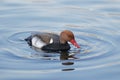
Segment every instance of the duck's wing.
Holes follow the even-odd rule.
[[[59,41],[59,35],[52,33],[40,33],[38,34],[34,34],[33,37],[35,37],[35,36],[39,38],[40,39],[42,39],[40,40],[47,44],[58,43],[59,43],[60,39]]]

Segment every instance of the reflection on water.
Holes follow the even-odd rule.
[[[72,79],[81,80],[89,80],[87,79],[96,80],[115,80],[113,79],[119,80],[120,66],[120,49],[119,45],[120,35],[120,28],[119,24],[120,20],[120,10],[119,8],[120,4],[120,0],[96,0],[98,1],[92,0],[55,0],[0,0],[0,57],[0,72],[2,73],[0,76],[0,80],[19,80],[17,79],[24,80],[57,80]],[[81,47],[80,51],[72,46],[69,52],[58,52],[52,53],[44,52],[40,50],[33,47],[29,47],[24,40],[26,37],[30,36],[32,32],[41,31],[49,32],[53,32],[58,34],[65,29],[71,30],[75,34],[76,40]]]
[[[74,56],[69,56],[69,53],[67,52],[61,52],[60,55],[60,60],[69,60],[67,59],[71,58],[75,59]],[[73,60],[72,62],[68,61],[63,61],[62,64],[63,65],[67,66],[74,65],[74,64]],[[62,69],[62,71],[67,71],[76,70],[73,68],[65,68],[67,69]]]

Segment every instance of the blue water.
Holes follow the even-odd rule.
[[[120,78],[120,35],[120,0],[0,0],[0,80],[119,80]],[[65,29],[71,30],[75,34],[76,40],[81,47],[80,51],[71,45],[71,49],[69,55],[74,56],[68,58],[68,55],[65,55],[66,53],[62,55],[58,53],[47,53],[30,48],[24,40],[27,37],[33,32],[36,31],[49,32],[53,32],[58,34]]]

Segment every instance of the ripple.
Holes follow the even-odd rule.
[[[60,30],[55,31],[53,31],[57,29],[51,29],[46,31],[51,31],[56,32],[61,30],[66,29],[72,30],[75,34],[76,40],[81,46],[81,50],[74,48],[71,44],[71,50],[67,53],[60,54],[58,53],[44,53],[46,52],[36,50],[30,47],[24,40],[25,38],[29,36],[36,31],[28,31],[33,29],[36,30],[34,28],[42,30],[46,30],[46,25],[41,28],[37,25],[38,26],[31,25],[30,28],[32,29],[25,30],[21,30],[25,32],[20,32],[16,31],[7,38],[9,46],[6,47],[8,48],[2,48],[2,52],[6,53],[5,59],[2,58],[5,63],[2,67],[7,70],[14,73],[20,72],[21,73],[48,73],[64,71],[83,70],[94,69],[98,68],[107,67],[120,64],[118,60],[116,63],[115,63],[111,61],[111,59],[114,61],[116,60],[111,58],[114,56],[114,53],[116,50],[117,45],[114,40],[117,36],[119,32],[118,30],[114,28],[108,17],[104,16],[103,14],[99,14],[86,9],[75,7],[65,7],[65,9],[61,8],[57,8],[53,9],[48,13],[46,13],[48,11],[48,7],[47,9],[41,9],[46,11],[42,11],[41,15],[46,17],[42,17],[42,20],[38,18],[41,22],[42,25],[48,23],[47,27],[50,28],[58,28],[52,26],[58,26]],[[54,15],[48,14],[51,13],[58,17],[54,17]],[[26,64],[26,67],[22,66],[21,68],[21,65],[23,65]],[[37,18],[38,14],[35,16],[31,16]],[[28,25],[27,27],[23,29],[29,28],[29,26]],[[113,35],[116,35],[116,37],[113,37]],[[13,65],[18,65],[16,66],[11,66]],[[17,70],[12,70],[15,68]],[[9,65],[9,67],[5,66]],[[56,11],[56,13],[53,12]],[[37,10],[39,13],[38,9]],[[29,22],[28,20],[27,23]],[[50,25],[53,24],[55,25]]]
[[[62,80],[67,79],[72,79],[76,78],[76,80],[88,80],[86,79],[97,80],[97,79],[106,80],[119,79],[120,54],[120,41],[119,43],[120,38],[119,15],[120,15],[119,6],[119,0],[97,0],[99,1],[92,0],[88,1],[78,0],[60,0],[62,1],[54,0],[1,0],[0,3],[0,35],[1,33],[0,42],[0,71],[1,73],[0,80],[19,80],[17,79],[26,80],[46,80],[50,79],[51,80],[58,79]],[[67,53],[48,53],[41,51],[36,50],[30,47],[24,40],[25,38],[29,36],[33,33],[37,31],[47,31],[56,33],[60,32],[65,29],[70,30],[74,32],[77,42],[81,45],[81,49],[77,49],[71,45],[71,50]],[[93,76],[95,77],[90,77]]]
[[[83,32],[78,33],[80,34],[80,39],[79,40],[83,47],[82,48],[82,52],[80,53],[89,53],[85,56],[80,58],[86,59],[89,58],[93,58],[99,56],[97,57],[104,56],[108,53],[114,50],[114,45],[116,44],[112,43],[110,42],[112,41],[108,40],[105,36],[102,36],[98,34]],[[89,47],[88,48],[88,49],[85,48]]]
[[[77,40],[81,46],[81,50],[80,51],[72,47],[70,51],[69,55],[74,55],[72,56],[76,55],[77,58],[71,58],[73,59],[88,60],[86,59],[90,60],[88,59],[98,58],[103,56],[104,57],[110,55],[112,55],[112,52],[111,54],[107,54],[113,51],[115,47],[114,45],[116,45],[112,42],[110,42],[112,41],[106,38],[108,37],[104,34],[105,35],[101,35],[99,32],[99,34],[95,34],[91,32],[88,33],[87,31],[76,31],[76,34]],[[25,56],[27,57],[25,58],[36,59],[52,60],[58,60],[60,59],[59,55],[60,57],[60,54],[52,53],[46,53],[41,51],[37,52],[38,51],[33,50],[27,46],[26,41],[25,43],[24,39],[29,36],[36,31],[29,31],[27,32],[22,32],[16,33],[12,35],[8,38],[8,41],[15,45],[15,46],[17,51],[19,51],[19,53],[22,52],[20,53],[24,52],[25,53],[20,55]],[[17,45],[23,46],[22,48],[18,46],[16,46]],[[29,54],[29,55],[26,54],[30,53]],[[14,54],[17,55],[19,54]],[[26,51],[27,49],[27,53]],[[13,51],[12,53],[14,53]],[[70,59],[69,57],[68,59]]]
[[[18,65],[15,71],[12,69],[16,67],[14,67],[9,65],[9,68],[5,68],[6,64],[3,66],[7,73],[8,73],[8,71],[12,72],[13,74],[16,73],[21,73],[38,74],[54,73],[64,71],[71,71],[75,70],[79,71],[86,70],[90,70],[95,69],[108,67],[118,65],[120,64],[120,62],[117,60],[115,63],[113,58],[111,62],[111,58],[114,54],[116,48],[116,44],[112,41],[114,39],[110,39],[111,34],[108,34],[106,29],[106,33],[101,33],[104,31],[97,32],[85,30],[87,29],[79,29],[79,31],[76,29],[80,27],[78,26],[75,30],[73,25],[72,25],[73,27],[69,27],[75,32],[76,39],[81,46],[81,49],[79,50],[75,49],[71,44],[71,48],[72,47],[69,53],[70,56],[72,56],[72,57],[68,57],[68,54],[64,53],[66,54],[62,55],[57,53],[47,53],[40,51],[39,52],[34,50],[35,49],[30,48],[24,40],[26,37],[37,31],[32,31],[20,32],[12,34],[8,39],[8,42],[9,40],[10,44],[15,45],[11,48],[6,50],[7,49],[2,49],[6,51],[7,51],[13,55],[14,55],[13,59],[10,58],[13,58],[9,56],[9,57],[11,61],[14,65]],[[14,60],[17,56],[20,61],[19,65],[14,61]],[[25,64],[26,64],[29,66],[24,67],[20,67],[18,66]],[[48,65],[49,63],[49,67],[45,67]],[[22,49],[20,46],[23,46]],[[103,30],[105,29],[101,29],[99,30]],[[42,67],[38,67],[42,65]],[[19,46],[18,46],[16,45],[21,45]],[[109,28],[108,31],[109,33]],[[108,61],[105,61],[106,60]],[[86,63],[88,64],[85,64]]]

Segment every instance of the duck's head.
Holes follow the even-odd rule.
[[[73,32],[72,32],[68,30],[65,30],[61,32],[60,37],[60,42],[64,44],[64,43],[69,42],[71,42],[75,47],[80,48],[80,47],[77,43],[74,36]]]

